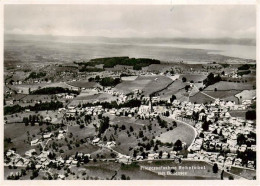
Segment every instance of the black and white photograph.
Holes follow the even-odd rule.
[[[2,123],[3,131],[3,177],[4,181],[23,180],[29,181],[50,180],[91,180],[94,185],[97,180],[171,180],[172,185],[176,181],[194,180],[235,181],[258,180],[257,171],[256,91],[257,29],[257,4],[175,4],[170,1],[166,4],[126,4],[122,3],[86,4],[3,4],[3,119]]]

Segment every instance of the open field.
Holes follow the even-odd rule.
[[[159,93],[162,100],[163,99],[168,99],[173,95],[174,95],[178,98],[177,96],[182,97],[184,92],[185,95],[184,88],[188,83],[184,83],[180,80],[175,80],[171,85],[164,90]]]
[[[46,127],[46,125],[40,126],[37,125],[33,126],[25,126],[25,125],[21,123],[16,123],[18,124],[5,124],[4,127],[5,138],[11,138],[12,142],[11,144],[6,144],[4,148],[6,150],[11,148],[14,147],[16,148],[18,154],[22,155],[20,156],[25,156],[25,154],[24,153],[32,148],[30,144],[26,142],[28,139],[27,131],[28,132],[29,132],[31,138],[33,134],[34,135],[39,138],[42,136],[37,134],[40,132],[40,128],[45,129]],[[38,148],[33,147],[36,151],[37,149]]]
[[[209,103],[214,101],[215,100],[210,97],[205,95],[200,92],[198,92],[198,93],[191,97],[189,99],[190,102],[195,103],[195,102],[199,104],[204,103]]]
[[[81,81],[74,81],[70,82],[67,82],[67,84],[75,87],[86,88],[93,88],[97,86],[97,83],[95,82]]]
[[[169,78],[164,76],[139,76],[133,81],[125,81],[119,84],[115,87],[115,89],[126,94],[131,92],[135,89],[138,89],[143,91],[143,94],[147,96],[154,92],[162,89],[172,82],[173,81]]]
[[[230,171],[232,173],[238,175],[247,179],[254,180],[252,179],[256,178],[256,171],[254,170],[244,169],[236,167],[232,167]]]
[[[236,97],[240,99],[240,101],[245,100],[250,100],[254,97],[256,96],[256,90],[243,90],[243,91],[235,95],[235,97]]]
[[[188,82],[193,81],[194,81],[194,83],[202,82],[205,78],[206,79],[207,76],[203,74],[181,74],[179,79],[182,79],[184,76],[186,78]]]
[[[238,111],[229,111],[230,115],[233,117],[240,117],[245,119],[245,117],[246,111],[240,111],[236,110]]]
[[[217,88],[217,90],[242,90],[240,91],[245,90],[249,90],[253,89],[253,85],[252,85],[248,83],[239,83],[233,82],[221,81],[219,82],[214,84],[207,87],[205,90],[215,90],[213,89]]]
[[[217,98],[221,99],[236,95],[238,93],[242,91],[238,90],[230,90],[224,91],[226,90],[222,91],[220,90],[214,91],[215,90],[211,91],[202,91],[205,93],[215,98]]]
[[[32,84],[28,84],[14,85],[10,85],[10,88],[17,91],[21,91],[24,94],[29,94],[29,88],[32,91],[36,90],[40,88],[55,87],[69,88],[69,89],[73,88],[73,87],[69,85],[64,82],[59,82],[55,83],[46,83]]]
[[[195,137],[195,134],[192,128],[191,127],[186,125],[179,122],[177,122],[177,127],[170,131],[168,131],[156,137],[156,139],[157,139],[165,143],[167,142],[172,143],[170,142],[175,143],[178,139],[187,144],[188,147],[192,142]]]
[[[63,116],[63,114],[62,113],[58,113],[58,111],[40,111],[36,113],[36,112],[31,111],[29,112],[24,112],[17,114],[7,115],[5,116],[8,124],[13,123],[19,123],[23,122],[23,118],[25,117],[29,117],[29,115],[38,115],[43,117],[44,118],[48,116],[53,120],[51,121],[53,124],[57,124],[60,123]]]
[[[110,94],[106,93],[98,93],[90,95],[88,94],[83,94],[85,93],[81,94],[73,100],[71,104],[79,102],[86,103],[92,103],[97,101],[102,102],[107,102],[116,101],[117,99],[118,98]]]
[[[139,76],[124,76],[120,78],[122,79],[120,80],[125,81],[133,81]]]

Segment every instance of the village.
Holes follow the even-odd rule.
[[[70,83],[54,82],[57,87],[62,84],[67,92],[50,95],[45,94],[46,101],[40,97],[33,102],[25,98],[5,100],[7,106],[11,107],[16,104],[21,105],[25,108],[21,114],[5,115],[5,125],[7,126],[14,122],[20,122],[25,123],[25,128],[31,126],[47,126],[37,135],[28,135],[28,145],[32,147],[23,154],[17,153],[15,149],[5,149],[5,166],[12,170],[19,167],[24,169],[20,172],[11,172],[6,179],[18,179],[26,174],[23,170],[32,170],[31,179],[37,178],[40,170],[53,179],[67,179],[70,173],[66,170],[72,167],[81,167],[90,162],[105,161],[113,161],[120,164],[130,165],[136,162],[151,162],[161,160],[170,160],[178,164],[184,161],[198,161],[205,162],[211,165],[216,165],[221,171],[230,172],[233,166],[241,169],[256,171],[256,127],[255,118],[248,113],[244,118],[233,116],[232,112],[240,112],[244,113],[251,109],[256,100],[255,96],[239,101],[218,98],[208,95],[208,91],[201,92],[202,79],[207,77],[204,73],[197,81],[192,79],[186,80],[188,75],[176,74],[179,68],[171,69],[176,72],[172,75],[167,69],[164,73],[148,72],[146,66],[144,71],[138,71],[127,68],[122,71],[128,72],[129,77],[134,76],[130,82],[127,77],[124,90],[117,86],[76,87],[73,83],[81,80],[72,80],[72,85],[66,86]],[[108,155],[98,155],[76,149],[81,145],[75,143],[75,148],[67,142],[67,138],[74,139],[76,126],[80,130],[91,128],[91,134],[81,139],[79,143],[86,148],[90,145],[102,151],[109,151]],[[97,78],[97,76],[123,79],[116,66],[116,71],[95,73],[89,76],[89,82]],[[129,151],[121,144],[120,137],[117,132],[128,130],[129,126],[131,130],[126,133],[136,147],[129,146]],[[56,110],[51,109],[39,110],[33,104],[47,104],[54,100],[53,104],[62,103]],[[140,89],[130,84],[138,81],[153,83],[148,86],[156,89]],[[192,101],[192,97],[198,93],[202,93],[209,101],[198,103]],[[176,85],[182,84],[181,93],[166,95],[168,89]],[[190,139],[180,138],[172,132],[183,126],[187,128],[182,135],[190,136]],[[11,82],[10,88],[31,83],[42,84],[38,80],[31,82]],[[34,89],[32,88],[14,93],[23,94],[24,92],[33,93],[44,88],[38,86]],[[234,70],[228,75],[222,72],[222,78],[238,78]],[[73,149],[74,153],[64,156],[67,148],[62,148],[67,144],[68,150]],[[188,68],[188,74],[195,74],[194,69]],[[105,96],[103,101],[94,95]],[[14,94],[11,88],[7,95]],[[48,169],[57,169],[55,174]],[[120,119],[120,126],[115,122]],[[212,92],[220,92],[214,88]],[[43,84],[53,84],[47,81]],[[53,144],[61,142],[58,146]],[[12,139],[8,139],[11,145]],[[164,134],[168,136],[163,139]],[[46,89],[53,86],[46,86]],[[137,129],[135,125],[140,125]],[[164,83],[162,87],[162,79]]]

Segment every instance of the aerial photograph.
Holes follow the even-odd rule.
[[[3,64],[4,62],[3,107],[3,160],[4,180],[184,180],[256,180],[256,158],[256,5],[144,5],[108,4],[5,4],[4,9]]]

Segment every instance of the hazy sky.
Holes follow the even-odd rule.
[[[256,38],[256,11],[255,6],[251,5],[188,5],[189,6],[177,5],[173,6],[161,5],[150,6],[144,5],[56,5],[5,5],[5,24],[5,33],[20,34],[50,35],[95,36],[118,37],[191,37],[208,38],[223,37],[246,38]]]

